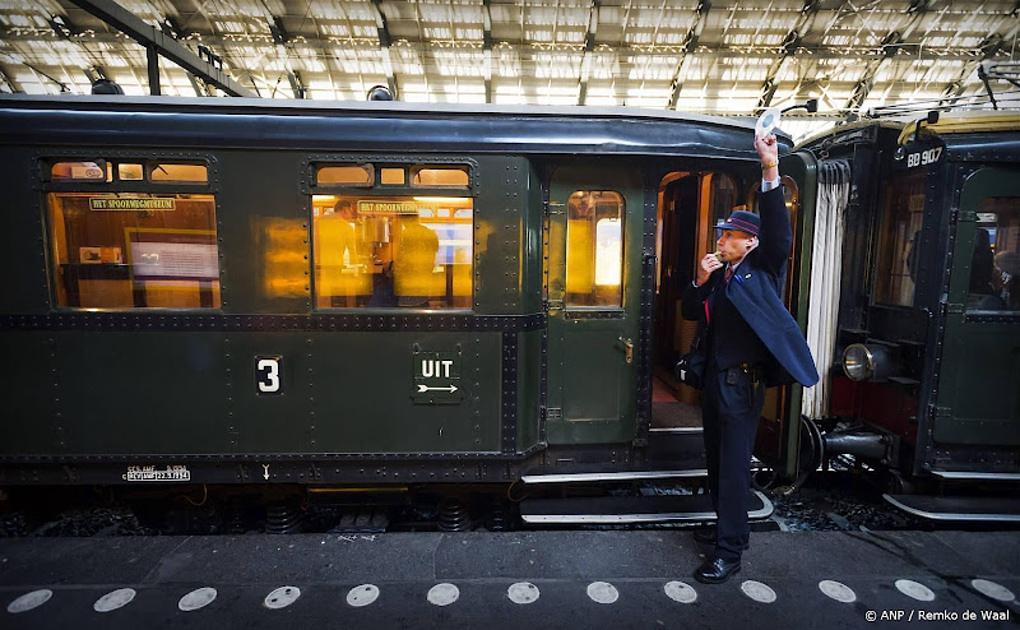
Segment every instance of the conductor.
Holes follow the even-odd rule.
[[[706,355],[702,409],[709,492],[717,518],[716,528],[694,533],[697,540],[714,544],[714,551],[693,575],[702,583],[721,583],[740,570],[741,553],[748,548],[750,531],[747,515],[750,480],[750,460],[767,386],[796,382],[808,387],[818,382],[818,374],[802,332],[781,299],[792,240],[791,224],[782,189],[778,167],[778,145],[774,135],[755,137],[754,145],[762,163],[762,186],[758,204],[760,215],[745,211],[734,211],[727,220],[718,224],[717,253],[706,255],[699,263],[694,281],[685,288],[682,298],[683,318],[700,321]]]

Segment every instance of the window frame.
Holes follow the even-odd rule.
[[[207,185],[211,177],[209,165],[206,161],[196,160],[188,160],[168,159],[154,160],[150,159],[143,162],[144,181],[148,184],[164,188],[169,186],[186,185],[191,186],[195,185],[199,186],[203,186]],[[175,180],[157,181],[152,178],[152,174],[156,167],[166,164],[194,166],[203,166],[206,170],[206,181],[190,180],[192,181],[180,180]],[[115,181],[124,181],[119,179],[119,166],[121,161],[114,162],[117,165]]]
[[[876,217],[873,267],[870,294],[870,305],[888,309],[916,309],[923,301],[923,292],[924,278],[919,267],[917,271],[910,303],[902,304],[894,302],[885,297],[880,298],[880,286],[885,286],[888,293],[888,287],[891,282],[891,276],[881,280],[883,255],[895,256],[894,253],[884,254],[891,249],[886,245],[887,228],[893,227],[889,201],[893,195],[893,189],[890,185],[885,187],[877,202],[879,210]],[[920,247],[925,244],[925,235],[928,228],[929,204],[933,203],[929,183],[932,173],[928,168],[915,170],[897,170],[892,173],[890,179],[898,181],[914,177],[920,181],[924,196],[920,211],[921,221],[916,233]],[[923,249],[918,249],[917,257],[920,262],[925,255]]]
[[[1014,317],[1020,315],[1020,308],[1012,309],[1008,305],[1001,309],[981,309],[970,306],[971,295],[976,295],[969,290],[973,279],[974,267],[971,266],[971,276],[967,278],[967,286],[962,295],[965,315],[971,317],[989,316],[994,317]],[[975,218],[974,222],[975,238],[970,241],[970,248],[968,260],[972,260],[974,251],[977,245],[976,238],[976,231],[983,228],[979,217],[984,207],[984,203],[993,199],[1018,199],[1018,208],[1020,208],[1020,196],[992,195],[987,195],[980,198],[980,202],[974,212]],[[1006,250],[1020,255],[1020,242],[1015,249]],[[996,231],[999,231],[997,215]],[[1020,219],[1020,210],[1015,216]],[[998,234],[995,238],[998,242]]]
[[[612,188],[602,188],[597,190],[593,189],[576,189],[571,191],[567,198],[566,217],[564,227],[564,265],[563,269],[564,276],[563,307],[565,312],[593,312],[621,314],[626,312],[627,274],[626,262],[628,253],[627,238],[629,228],[627,218],[627,201],[623,192]],[[619,302],[615,304],[572,304],[568,296],[572,294],[567,291],[567,277],[569,273],[569,211],[570,197],[579,192],[598,193],[611,193],[619,197],[620,211],[620,269]],[[592,227],[593,260],[592,265],[592,294],[597,286],[595,281],[597,270],[597,214],[593,211],[595,220],[591,223]]]
[[[379,155],[366,156],[310,156],[306,162],[304,184],[302,191],[305,200],[308,231],[308,261],[309,297],[312,313],[387,314],[431,313],[436,315],[469,314],[475,312],[477,293],[476,271],[478,263],[476,240],[478,227],[478,165],[468,158]],[[419,196],[458,197],[471,200],[471,226],[472,240],[471,273],[472,283],[468,307],[332,306],[318,306],[319,295],[315,275],[316,258],[313,207],[313,195],[357,196],[362,197],[412,197]],[[370,186],[343,184],[319,184],[317,176],[319,168],[326,166],[359,165],[372,165],[374,183]],[[459,168],[468,174],[468,187],[442,186],[413,186],[414,175],[422,168]],[[384,184],[380,181],[382,168],[402,168],[405,173],[404,185]]]
[[[38,189],[36,210],[43,230],[42,244],[48,285],[49,312],[70,313],[129,313],[137,315],[158,314],[223,314],[226,300],[223,288],[224,280],[219,224],[222,209],[218,165],[213,155],[206,153],[183,153],[156,151],[144,152],[119,150],[115,151],[73,149],[37,153],[35,160]],[[204,194],[212,196],[218,264],[218,280],[220,287],[220,304],[216,307],[171,308],[163,307],[88,307],[59,305],[56,272],[53,259],[52,227],[47,196],[52,193],[75,193],[133,193],[159,195]],[[97,161],[96,154],[112,168],[112,181],[53,180],[51,176],[52,164],[59,162]],[[150,163],[189,163],[206,165],[208,182],[150,182],[147,177]],[[145,176],[142,180],[119,180],[119,163],[142,163]]]

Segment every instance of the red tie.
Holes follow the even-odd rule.
[[[725,272],[724,277],[724,284],[728,284],[733,275],[734,271],[732,265],[728,265]]]

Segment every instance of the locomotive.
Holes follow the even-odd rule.
[[[511,498],[527,524],[701,522],[714,519],[705,494],[608,498],[599,489],[651,479],[695,484],[705,476],[697,393],[673,380],[670,369],[696,332],[680,315],[680,292],[699,258],[714,247],[714,225],[737,207],[754,210],[760,177],[751,121],[628,109],[418,105],[397,102],[319,103],[233,99],[7,96],[0,98],[0,143],[7,237],[2,259],[17,272],[0,298],[0,333],[7,358],[0,381],[7,411],[0,425],[0,487],[102,486],[125,491],[260,490],[277,498],[435,493],[458,524],[464,492]],[[951,256],[960,244],[946,214],[954,194],[980,163],[1016,158],[1016,135],[999,134],[982,147],[964,132],[934,143],[936,124],[911,137],[923,157],[903,149],[885,122],[842,129],[799,150],[780,133],[781,171],[794,231],[785,291],[789,308],[808,337],[825,380],[814,392],[792,385],[769,390],[756,455],[777,480],[794,480],[840,452],[916,476],[925,473],[1017,475],[1017,406],[1007,384],[1015,378],[1017,313],[971,314],[938,293],[943,274],[937,255],[969,271],[969,259]],[[924,175],[925,203],[908,201],[906,229],[870,201],[898,166]],[[1006,203],[965,217],[996,215],[994,248],[1016,248]],[[1000,393],[971,418],[961,377]],[[832,263],[835,212],[846,213],[844,262]],[[905,296],[906,279],[918,286],[910,304],[891,308],[862,296]],[[749,517],[766,518],[773,508],[766,494],[749,494]],[[878,278],[869,260],[888,253],[897,272]],[[979,369],[966,362],[968,348],[987,342]],[[1005,163],[978,180],[1008,185]],[[902,231],[915,252],[902,261]],[[855,191],[840,211],[839,189]]]
[[[843,125],[800,144],[819,158],[820,190],[816,216],[808,335],[820,367],[830,368],[822,382],[805,396],[804,415],[807,458],[817,464],[834,454],[849,453],[893,473],[886,500],[905,511],[932,520],[1020,521],[1015,492],[1020,476],[1020,262],[1020,118],[1015,111],[997,111],[989,107],[942,110],[937,102],[878,109],[871,118]]]

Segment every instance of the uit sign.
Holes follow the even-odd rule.
[[[116,198],[103,197],[99,198],[89,198],[89,208],[94,211],[174,211],[176,199],[172,198]]]
[[[461,354],[454,352],[430,352],[418,351],[412,353],[413,377],[411,397],[415,404],[459,404],[463,399],[460,375]]]

